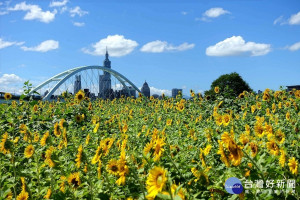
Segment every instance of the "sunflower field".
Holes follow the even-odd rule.
[[[244,92],[234,99],[224,98],[219,92],[219,88],[215,88],[216,101],[191,92],[192,99],[186,100],[180,97],[156,99],[142,97],[90,101],[81,90],[76,96],[52,102],[29,100],[0,104],[0,199],[15,199],[19,200],[34,199],[151,199],[175,200],[214,199],[300,199],[299,153],[300,127],[300,90],[286,91],[274,91],[267,89],[260,95]],[[223,186],[229,177],[236,177],[243,183],[244,191],[239,194],[228,194]]]

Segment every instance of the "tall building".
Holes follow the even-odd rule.
[[[104,71],[104,74],[99,76],[99,93],[98,97],[103,98],[105,99],[110,98],[112,92],[111,91],[111,74],[107,72]],[[103,66],[110,69],[111,67],[111,62],[108,57],[110,57],[106,49],[105,60],[103,62]]]
[[[182,95],[182,89],[173,88],[172,91],[172,97],[175,98],[176,98],[176,97],[179,93],[179,91]]]
[[[77,75],[75,76],[74,89],[74,96],[80,89],[81,91],[81,75]]]
[[[147,97],[150,97],[150,89],[147,82],[145,80],[145,82],[142,87],[141,90],[142,94]]]

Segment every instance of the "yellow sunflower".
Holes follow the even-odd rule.
[[[229,114],[226,114],[222,117],[223,125],[226,126],[229,124],[230,120],[230,115]]]
[[[172,119],[167,119],[166,124],[168,126],[170,126],[172,123]]]
[[[10,100],[12,97],[13,96],[9,93],[5,93],[4,96],[5,100]]]
[[[275,137],[276,139],[279,144],[282,144],[285,140],[285,135],[280,128],[277,132],[276,130]]]
[[[183,103],[179,103],[176,108],[178,111],[182,112],[184,109],[184,104]]]
[[[286,159],[285,155],[286,155],[284,150],[280,150],[281,155],[280,155],[279,159],[279,163],[281,167],[284,167],[285,165]]]
[[[52,159],[52,154],[55,149],[52,145],[51,147],[48,147],[50,148],[46,150],[45,156],[45,160],[44,162],[48,165],[50,165],[48,166],[52,168],[56,165],[55,164]]]
[[[217,85],[214,89],[215,93],[219,93],[220,91],[220,89]]]
[[[242,133],[239,139],[241,143],[245,146],[249,141],[249,135],[247,133],[243,133],[243,135]]]
[[[2,137],[2,139],[0,145],[0,152],[3,152],[1,153],[6,154],[10,153],[10,149],[9,148],[10,144],[8,140],[7,141],[8,137],[8,133],[6,132],[5,132]]]
[[[275,141],[274,140],[270,140],[272,141],[267,142],[267,148],[270,152],[270,154],[274,155],[278,155],[279,153],[279,148]]]
[[[81,183],[80,177],[80,173],[79,172],[75,172],[75,173],[70,174],[68,178],[68,182],[70,186],[76,189]]]
[[[178,187],[176,184],[172,184],[171,186],[171,190],[172,196],[176,198],[177,199],[185,200],[185,195],[186,191],[182,188],[179,189],[179,192],[178,190],[176,195],[175,197],[175,193]],[[166,191],[165,191],[163,192],[162,193],[162,194],[167,195],[168,195],[170,199],[170,193]],[[181,198],[178,198],[179,197]]]
[[[223,120],[221,115],[220,114],[216,114],[214,118],[215,118],[215,121],[218,126],[221,126],[223,124]]]
[[[27,200],[29,195],[28,192],[27,192],[24,190],[22,190],[20,194],[17,196],[16,200]]]
[[[151,150],[153,146],[153,142],[152,139],[149,143],[148,142],[144,148],[144,154],[147,155]]]
[[[286,120],[290,120],[291,114],[290,116],[290,112],[287,112],[286,115]]]
[[[163,138],[159,139],[161,138],[157,138],[154,143],[153,150],[154,148],[154,161],[158,161],[162,155],[162,154],[164,151],[164,149],[162,148],[165,144],[164,140]]]
[[[262,125],[262,123],[256,122],[254,126],[254,131],[257,136],[261,138],[262,137],[263,137],[265,133],[264,128]]]
[[[108,163],[106,168],[108,172],[109,173],[117,176],[119,172],[118,163],[118,161],[114,159],[111,159]]]
[[[146,198],[149,199],[154,199],[158,193],[162,191],[163,187],[164,187],[167,180],[166,174],[167,172],[164,168],[155,166],[153,169],[151,169],[147,178],[146,185],[146,187],[148,194]]]
[[[294,94],[296,98],[300,99],[300,90],[296,90]]]
[[[223,147],[223,143],[219,140],[218,141],[219,145],[219,149],[217,153],[217,154],[221,155],[221,162],[222,160],[224,164],[228,167],[230,166],[230,163],[229,163],[227,158]]]
[[[254,113],[256,109],[256,105],[252,105],[251,108],[251,112]]]
[[[83,119],[81,115],[80,116],[79,114],[75,116],[75,121],[78,123],[82,122]]]
[[[236,144],[235,143],[232,139],[229,144],[228,149],[230,153],[229,156],[229,160],[231,161],[232,165],[236,166],[240,165],[243,155],[243,153],[240,147]]]
[[[78,147],[78,152],[76,156],[75,163],[76,161],[76,167],[79,168],[80,168],[82,156],[83,149],[82,144]]]
[[[60,128],[58,123],[56,122],[54,126],[54,136],[55,134],[58,138],[61,134]]]
[[[40,141],[41,146],[45,146],[46,144],[47,139],[49,136],[49,131],[47,131],[43,136]]]
[[[81,90],[79,90],[76,95],[75,98],[76,101],[81,102],[83,99],[84,101],[85,95],[85,93]]]
[[[28,145],[25,149],[24,154],[26,158],[28,158],[32,157],[32,156],[34,152],[34,146],[30,144],[31,145]]]
[[[257,155],[258,151],[258,147],[256,143],[252,142],[250,144],[251,152],[251,156],[254,157]]]
[[[296,157],[291,157],[293,158],[289,159],[289,161],[288,165],[291,172],[291,173],[296,175],[298,172],[298,161],[294,158]]]
[[[45,196],[43,197],[46,199],[50,199],[51,193],[52,193],[51,189],[48,189],[48,190]]]

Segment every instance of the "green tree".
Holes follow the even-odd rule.
[[[224,97],[233,98],[237,97],[238,95],[244,91],[252,92],[253,91],[248,84],[249,83],[246,83],[238,73],[234,72],[230,74],[226,74],[222,75],[217,79],[212,82],[210,90],[204,92],[207,97],[208,95],[214,99],[215,95],[216,95],[215,90],[214,92],[215,87],[219,87],[219,93],[223,95]]]

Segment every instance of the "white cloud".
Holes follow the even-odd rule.
[[[288,19],[287,20],[282,17],[284,16],[281,16],[276,19],[275,19],[273,24],[275,25],[278,24],[282,25],[286,24],[293,25],[300,25],[300,10],[298,13],[291,15],[292,16]]]
[[[196,18],[196,21],[200,21],[199,20],[208,22],[209,20],[210,22],[210,19],[219,17],[220,16],[226,14],[230,14],[230,12],[219,7],[214,7],[216,8],[211,8],[208,10],[207,10],[203,13],[201,18]]]
[[[283,16],[282,16],[278,17],[278,18],[274,20],[273,24],[275,25],[279,23],[280,23],[280,25],[284,24]]]
[[[5,15],[9,13],[6,11],[0,11],[0,16],[3,15]]]
[[[79,27],[81,27],[85,25],[85,23],[84,22],[80,23],[82,22],[73,22],[73,25]]]
[[[91,50],[87,48],[82,48],[82,51],[85,53],[97,56],[104,55],[105,55],[106,50],[106,46],[108,48],[109,54],[110,56],[114,56],[117,57],[126,55],[130,53],[138,46],[138,42],[128,39],[127,39],[122,35],[110,35],[106,38],[102,39],[94,44],[92,44],[92,50]]]
[[[150,93],[151,95],[155,94],[162,95],[163,93],[167,96],[172,96],[172,94],[171,90],[163,89],[159,89],[154,87],[150,87]]]
[[[300,25],[300,10],[298,13],[293,15],[289,18],[288,23],[291,25]]]
[[[61,1],[52,1],[49,6],[52,7],[58,7],[65,6],[68,2],[68,0],[65,0]]]
[[[19,85],[0,85],[0,91],[3,92],[7,92],[13,94],[21,94],[23,93],[22,84],[17,84]]]
[[[79,6],[77,6],[74,8],[69,10],[71,17],[75,17],[77,15],[81,17],[84,15],[88,14],[88,12],[87,11],[83,11]]]
[[[288,47],[289,50],[292,51],[296,51],[300,49],[300,42],[298,42]]]
[[[161,89],[150,86],[149,89],[150,87],[150,94],[151,96],[155,94],[160,95],[165,94],[167,96],[172,96],[172,91],[170,90],[165,89]],[[139,87],[140,91],[142,87]]]
[[[242,55],[259,56],[264,55],[270,52],[271,50],[271,46],[270,44],[266,44],[250,42],[245,42],[245,40],[240,36],[233,36],[230,38],[228,38],[212,46],[209,46],[206,50],[206,55],[211,56],[237,56]]]
[[[54,40],[48,40],[44,41],[38,45],[34,47],[30,47],[22,46],[21,49],[23,49],[25,51],[30,51],[45,52],[59,48],[59,42]]]
[[[19,46],[20,45],[24,44],[24,42],[14,42],[4,41],[1,37],[0,39],[0,49],[15,45]]]
[[[24,20],[37,20],[46,23],[48,23],[54,20],[57,12],[57,10],[51,11],[53,12],[48,11],[44,11],[37,5],[26,4],[26,2],[21,2],[21,3],[14,5],[16,6],[12,8],[8,8],[9,11],[27,11],[26,15],[24,16]]]
[[[19,83],[23,81],[23,79],[18,76],[14,74],[3,74],[0,78],[0,85],[6,85]]]
[[[230,12],[219,7],[215,7],[217,8],[212,8],[206,11],[205,12],[203,15],[204,17],[215,18],[216,18],[220,16],[225,14],[229,14]]]
[[[195,44],[182,43],[182,44],[178,46],[174,46],[171,44],[167,44],[169,43],[165,41],[155,40],[157,41],[153,41],[146,44],[139,50],[143,52],[159,53],[163,52],[178,51],[183,51],[194,48]]]
[[[69,9],[67,8],[69,7],[65,6],[60,9],[60,13],[63,13],[67,11]]]

